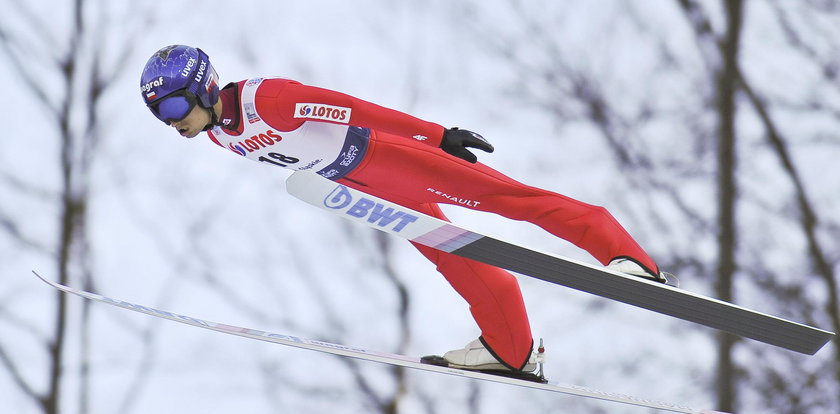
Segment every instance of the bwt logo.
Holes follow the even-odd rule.
[[[361,219],[367,217],[367,222],[371,223],[383,228],[396,222],[392,229],[395,232],[399,232],[411,223],[416,221],[418,217],[403,211],[397,211],[393,208],[363,197],[354,202],[353,196],[345,186],[339,184],[324,200],[324,204],[327,208],[339,210],[346,209],[345,213],[353,217]]]

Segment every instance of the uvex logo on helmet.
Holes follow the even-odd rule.
[[[207,66],[207,62],[203,60],[200,63],[198,71],[194,79],[194,82],[199,83],[200,83],[206,71]]]
[[[165,77],[161,76],[145,84],[141,85],[141,92],[144,93],[147,100],[151,100],[155,98],[156,92],[151,89],[165,85],[164,84],[164,78]]]
[[[194,65],[195,65],[196,59],[192,57],[190,57],[188,61],[185,65],[183,69],[181,71],[181,76],[184,77],[188,77]]]

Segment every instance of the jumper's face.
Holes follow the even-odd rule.
[[[168,124],[176,129],[179,133],[181,135],[187,138],[193,138],[203,131],[205,126],[211,123],[211,118],[208,110],[196,105],[190,111],[183,119],[176,121],[169,121]]]
[[[173,92],[149,104],[148,107],[157,118],[168,125],[175,127],[182,136],[189,138],[193,137],[203,130],[205,126],[211,122],[211,116],[208,110],[204,110],[199,106],[197,97],[193,93],[187,92],[184,88]]]

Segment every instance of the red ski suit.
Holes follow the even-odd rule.
[[[438,203],[461,205],[471,209],[496,213],[511,219],[527,221],[586,250],[604,265],[617,257],[629,257],[648,269],[659,272],[654,262],[615,219],[603,208],[583,203],[559,194],[522,184],[480,163],[473,164],[439,150],[444,127],[334,91],[304,85],[291,80],[275,78],[257,78],[228,85],[221,93],[223,109],[219,124],[207,133],[215,143],[245,157],[293,169],[311,169],[335,181],[446,221]],[[481,338],[498,359],[517,370],[527,362],[534,344],[518,280],[502,269],[415,244],[416,248],[429,259],[470,306],[471,312],[481,331]]]

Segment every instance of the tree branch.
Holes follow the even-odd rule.
[[[0,362],[7,370],[15,383],[24,393],[26,395],[31,398],[40,405],[43,403],[44,397],[36,392],[23,377],[20,371],[12,358],[8,354],[4,347],[0,345]]]
[[[22,80],[24,85],[31,91],[38,102],[42,104],[47,114],[51,115],[53,119],[58,119],[58,108],[51,103],[50,96],[45,89],[44,85],[36,80],[34,72],[27,70],[26,66],[16,51],[16,40],[6,30],[3,26],[0,26],[0,46],[8,57],[14,70]]]
[[[832,265],[827,256],[827,249],[823,247],[817,236],[818,218],[807,193],[797,168],[790,154],[786,140],[779,130],[771,116],[764,100],[760,98],[745,78],[743,73],[739,71],[738,76],[741,87],[748,97],[764,127],[768,142],[778,157],[783,169],[793,183],[795,200],[800,213],[799,223],[807,241],[809,256],[815,271],[821,278],[826,285],[828,297],[825,309],[835,332],[840,332],[840,292],[838,288],[837,276]],[[835,353],[835,380],[840,383],[840,339],[836,336],[832,339]]]

